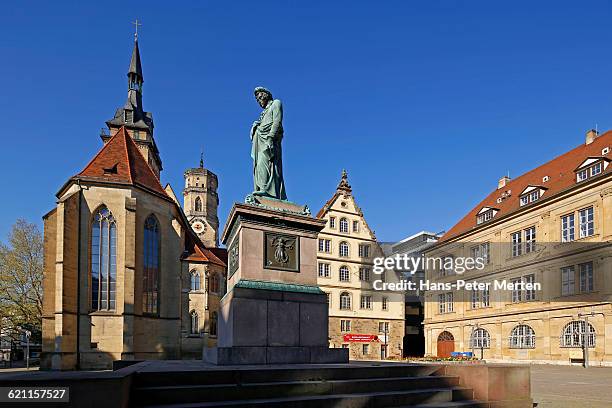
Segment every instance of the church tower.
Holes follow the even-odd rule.
[[[209,170],[204,168],[203,158],[201,155],[199,167],[186,170],[184,174],[185,182],[185,187],[183,191],[184,199],[184,211],[193,229],[207,248],[218,247],[218,235],[219,223],[217,212],[219,201],[217,192],[218,184],[217,176]]]
[[[153,136],[154,126],[152,114],[144,111],[143,107],[142,98],[143,84],[144,80],[143,76],[138,41],[138,34],[136,31],[133,50],[127,75],[128,79],[128,92],[127,99],[123,107],[117,109],[113,118],[106,122],[110,133],[102,131],[101,137],[105,144],[123,125],[134,141],[159,180],[162,167],[160,155]]]

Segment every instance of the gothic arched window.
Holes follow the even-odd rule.
[[[211,315],[210,323],[210,327],[209,334],[212,336],[216,336],[217,334],[218,319],[218,315],[217,312],[212,312]]]
[[[143,313],[158,314],[160,263],[160,231],[159,224],[155,216],[151,215],[145,220],[144,229],[143,252]]]
[[[190,329],[190,333],[193,334],[199,334],[199,319],[198,315],[196,311],[192,311],[190,314],[191,320]]]
[[[210,285],[210,292],[217,293],[219,293],[219,278],[217,274],[215,273],[213,273],[210,277],[209,283]]]
[[[202,210],[202,201],[200,197],[196,197],[195,202],[195,211],[197,212],[201,212]]]
[[[200,276],[198,272],[196,271],[192,271],[191,274],[191,283],[190,288],[193,292],[194,291],[200,290]]]
[[[116,286],[116,265],[117,231],[116,222],[112,214],[108,208],[103,205],[95,214],[92,222],[91,243],[91,305],[93,310],[114,310],[116,306],[115,304]]]

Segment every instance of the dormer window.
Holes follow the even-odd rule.
[[[610,160],[604,157],[591,157],[587,159],[575,170],[576,174],[576,181],[581,182],[600,174],[609,166]]]
[[[520,196],[520,207],[536,201],[543,195],[546,190],[546,188],[539,186],[527,186],[523,191]]]
[[[494,217],[498,210],[493,208],[487,207],[483,207],[477,215],[477,223],[478,225],[489,221]]]

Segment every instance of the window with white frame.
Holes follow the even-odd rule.
[[[355,220],[354,220],[352,224],[353,226],[353,232],[359,232],[359,221]]]
[[[573,295],[575,292],[575,271],[574,266],[569,266],[561,268],[561,292],[562,296]]]
[[[349,223],[347,219],[345,218],[341,218],[339,224],[339,231],[342,233],[348,233],[349,231]]]
[[[481,258],[485,264],[488,264],[490,260],[490,244],[489,242],[485,242],[480,244],[479,244],[471,248],[471,255],[473,259]]]
[[[480,296],[481,294],[479,290],[474,289],[472,290],[471,299],[471,306],[473,309],[481,307],[480,306]]]
[[[341,332],[350,332],[351,330],[351,320],[340,320],[341,328]]]
[[[490,220],[493,219],[494,213],[492,209],[488,210],[477,215],[477,224],[481,224]]]
[[[581,182],[586,180],[594,176],[601,174],[605,167],[604,166],[602,161],[598,160],[587,167],[583,167],[576,171],[576,178],[577,182]]]
[[[512,329],[511,334],[509,338],[509,347],[513,349],[535,348],[535,332],[530,326],[521,324],[517,326]]]
[[[512,233],[511,237],[512,247],[511,246],[512,251],[512,255],[513,257],[520,256],[522,253],[522,231],[517,231],[519,232]]]
[[[574,214],[572,213],[561,217],[561,237],[562,242],[569,242],[575,240],[575,231]]]
[[[524,295],[525,299],[525,301],[532,301],[536,299],[536,292],[534,288],[535,279],[535,275],[534,274],[530,274],[523,277],[523,281],[525,285]]]
[[[579,233],[580,238],[583,238],[594,235],[594,212],[593,207],[590,207],[579,210]]]
[[[528,228],[524,230],[525,240],[525,253],[527,253],[534,252],[536,248],[536,230],[535,226]]]
[[[365,244],[359,244],[358,250],[359,254],[359,257],[363,257],[368,258],[369,256],[370,250],[370,246]]]
[[[561,339],[561,347],[584,347],[585,336],[586,338],[588,348],[594,348],[596,341],[596,332],[592,325],[582,320],[577,320],[569,322],[564,328]]]
[[[583,263],[578,265],[579,272],[579,276],[580,292],[585,293],[592,292],[594,289],[593,272],[593,262]]]
[[[349,293],[347,292],[343,292],[340,296],[340,309],[343,310],[350,310],[351,308],[351,297]]]
[[[369,349],[370,345],[368,344],[363,344],[362,347],[362,354],[365,355],[369,354]]]
[[[490,305],[490,294],[489,289],[484,289],[482,292],[482,307],[489,307]]]
[[[319,263],[318,266],[318,276],[324,278],[330,278],[330,264],[328,263]]]
[[[369,282],[370,280],[370,268],[362,267],[360,267],[359,270],[359,277],[360,281]]]
[[[516,278],[511,280],[512,287],[511,298],[512,302],[514,303],[521,302],[522,300],[522,292],[520,284],[521,286],[522,279],[520,278]]]
[[[454,274],[453,266],[454,264],[454,257],[452,256],[446,256],[442,258],[443,264],[440,273],[441,276],[449,276]]]
[[[389,322],[379,322],[379,329],[378,329],[380,334],[385,334],[390,332],[390,329]]]
[[[344,242],[340,242],[339,247],[339,256],[344,257],[348,257],[349,255],[349,245],[348,243],[343,241]]]
[[[331,240],[327,239],[321,239],[321,238],[318,240],[319,244],[319,252],[331,253]]]
[[[336,218],[334,217],[330,217],[329,220],[329,225],[331,229],[335,229],[336,227]]]
[[[447,293],[441,294],[438,295],[439,311],[440,314],[453,312],[454,308],[453,299],[453,295],[452,291]]]
[[[331,307],[332,301],[331,297],[331,293],[327,292],[326,293],[326,299],[328,308]]]
[[[360,308],[363,309],[372,309],[372,296],[370,295],[361,295],[360,302]]]
[[[383,295],[381,302],[381,307],[383,311],[389,310],[388,309],[388,297],[384,297]]]
[[[350,280],[350,273],[349,268],[345,265],[344,265],[339,268],[339,280],[342,282],[349,282]]]
[[[602,162],[599,162],[595,164],[590,168],[590,175],[593,176],[600,174],[602,171]]]
[[[470,347],[473,348],[486,348],[486,349],[490,348],[490,341],[491,341],[489,332],[483,328],[477,328],[472,331],[470,339]]]

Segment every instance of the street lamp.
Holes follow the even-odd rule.
[[[584,323],[584,328],[582,336],[583,361],[583,368],[589,368],[588,337],[590,334],[588,318],[598,315],[606,315],[601,312],[593,312],[592,310],[588,313],[578,313],[578,318],[585,318],[581,321]]]
[[[25,330],[26,344],[26,369],[29,369],[29,359],[30,355],[29,350],[29,343],[31,335],[31,331],[27,330]]]

